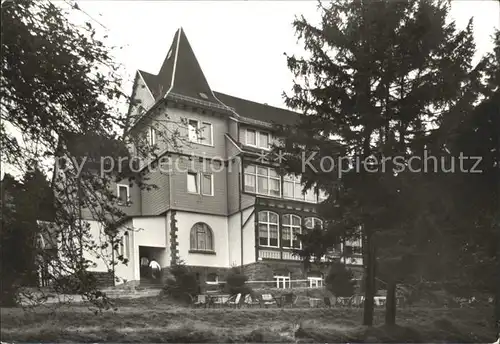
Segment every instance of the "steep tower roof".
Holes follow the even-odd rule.
[[[216,103],[220,103],[213,95],[213,94],[184,31],[181,27],[176,33],[168,53],[160,69],[159,73],[155,75],[142,71],[140,71],[146,83],[156,100],[158,100],[163,97],[169,92]]]
[[[292,111],[254,102],[217,92],[212,92],[191,46],[183,29],[179,28],[174,37],[168,53],[157,75],[154,75],[143,71],[139,71],[156,101],[164,97],[169,93],[174,93],[182,96],[186,96],[226,107],[228,106],[234,109],[238,115],[248,118],[271,123],[271,122],[286,124],[296,122],[298,114]]]

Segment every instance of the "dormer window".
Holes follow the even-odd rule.
[[[246,145],[267,150],[268,149],[270,148],[270,135],[268,132],[260,131],[252,129],[246,129],[245,142]]]
[[[201,92],[200,91],[199,96],[204,99],[208,99],[208,97],[206,93]]]

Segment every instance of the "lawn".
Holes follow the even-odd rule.
[[[372,329],[360,326],[362,315],[361,309],[312,309],[308,308],[286,309],[192,309],[170,305],[157,297],[148,299],[120,300],[116,311],[108,311],[96,315],[85,305],[62,306],[56,309],[52,307],[40,307],[26,312],[19,308],[1,309],[1,341],[38,342],[172,342],[180,343],[223,342],[407,342],[494,342],[495,334],[491,325],[492,308],[464,308],[460,309],[424,308],[398,309],[398,327],[389,329],[383,326],[384,310],[377,310],[375,316],[375,325]]]

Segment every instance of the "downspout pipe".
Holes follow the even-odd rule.
[[[239,176],[238,180],[239,188],[239,202],[240,224],[240,256],[241,254],[240,261],[240,266],[243,267],[243,263],[244,261],[243,259],[244,255],[243,248],[244,250],[243,239],[243,225],[244,227],[242,204],[242,165],[243,161],[240,157],[239,172]]]

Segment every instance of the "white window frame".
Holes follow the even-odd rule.
[[[324,281],[322,277],[308,277],[309,284],[309,288],[318,288],[323,287],[324,283]]]
[[[270,132],[250,128],[246,128],[245,131],[245,145],[266,150],[270,150],[271,140],[272,142],[272,136]],[[260,139],[260,134],[264,134],[268,136],[268,143],[267,147],[265,147],[261,146]],[[248,136],[248,132],[251,131],[255,133],[255,144],[249,143]]]
[[[191,118],[189,119],[188,120],[188,139],[190,142],[206,146],[214,147],[213,138],[213,124],[209,122],[203,121],[196,119]],[[207,143],[200,135],[201,130],[205,124],[210,126],[210,143]],[[193,139],[190,134],[190,122],[196,122],[196,139]]]
[[[186,179],[187,185],[186,183],[187,188],[187,192],[191,194],[200,194],[201,187],[200,182],[199,174],[196,172],[189,171],[188,170]],[[195,177],[196,187],[196,191],[190,191],[189,188],[189,179],[190,175],[194,175]]]
[[[319,197],[319,193],[316,193],[313,186],[304,193],[300,191],[300,195],[296,195],[297,187],[300,187],[301,190],[303,189],[303,185],[301,184],[300,177],[293,175],[290,174],[283,176],[283,198],[297,200],[309,203],[320,203]],[[284,190],[285,190],[284,183],[291,183],[293,186],[293,196],[285,196]],[[308,200],[305,195],[310,192],[314,192],[314,200]]]
[[[130,189],[129,185],[123,184],[117,184],[117,192],[118,204],[121,205],[128,205],[130,201]],[[120,187],[125,187],[127,191],[127,199],[125,202],[125,204],[120,198]]]
[[[211,173],[198,172],[188,171],[187,174],[187,192],[191,194],[194,194],[206,196],[214,196],[214,175]],[[202,180],[204,176],[210,176],[211,182],[211,193],[206,193],[203,189],[203,180]],[[197,187],[197,192],[189,191],[189,175],[195,175],[195,179]]]
[[[255,173],[244,170],[244,176],[253,176],[255,183],[255,192],[244,190],[248,192],[271,197],[277,197],[281,198],[282,194],[281,178],[280,177],[273,168],[263,166],[253,165],[249,165],[255,167]],[[267,193],[259,192],[259,184],[258,182],[259,178],[267,178],[267,182],[268,186]],[[278,181],[279,189],[279,194],[277,195],[272,194],[270,186],[271,184],[271,180]],[[267,169],[267,175],[259,174],[259,168]],[[275,172],[277,176],[275,177],[271,176],[271,169]],[[246,189],[246,183],[245,186]]]
[[[153,127],[149,127],[148,130],[148,145],[151,146],[152,146],[156,145],[156,129]]]
[[[283,185],[283,198],[296,200],[305,201],[305,193],[304,195],[301,191],[300,196],[300,197],[295,194],[298,186],[302,189],[302,185],[300,181],[300,177],[299,177],[292,175],[287,175],[283,176],[283,184],[287,183],[291,183],[293,186],[293,196],[285,196],[284,189],[285,191],[285,187]]]
[[[290,232],[290,238],[288,242],[285,242],[285,239],[283,239],[283,248],[294,249],[301,249],[302,247],[302,243],[299,239],[299,247],[293,247],[294,236],[295,236],[297,232],[300,234],[302,233],[302,220],[300,216],[293,214],[285,214],[284,216],[283,214],[282,224],[282,228],[287,228]],[[299,220],[299,225],[293,225],[293,218],[298,218]],[[290,219],[289,224],[285,224],[284,217],[289,217]]]
[[[316,222],[319,222],[321,224],[321,228],[323,228],[324,222],[320,218],[316,217],[308,217],[304,219],[304,224],[307,229],[311,229],[315,228]],[[308,219],[311,219],[311,222],[312,226],[309,226],[307,225]]]
[[[253,129],[246,129],[245,132],[245,144],[252,147],[257,147],[257,139],[258,131]],[[255,137],[255,144],[251,143],[249,143],[249,133],[250,131],[254,133]]]
[[[214,175],[211,173],[199,173],[200,187],[200,191],[202,195],[207,196],[214,196]],[[210,193],[205,193],[203,189],[203,183],[202,179],[206,176],[210,176],[210,178],[211,188]]]
[[[276,281],[276,288],[281,289],[287,289],[291,288],[291,280],[290,275],[286,276],[279,275],[275,275],[274,278]],[[288,288],[287,286],[288,283]]]
[[[279,248],[280,246],[280,237],[279,224],[280,220],[278,214],[271,211],[263,210],[264,211],[260,211],[257,215],[258,231],[259,231],[258,240],[259,240],[258,245],[261,247],[266,247]],[[267,229],[267,245],[261,245],[260,242],[261,237],[260,236],[260,225],[266,225]],[[276,246],[272,245],[270,245],[271,236],[270,235],[270,231],[271,225],[276,227],[277,231],[277,242]],[[260,221],[259,213],[267,213],[267,221]],[[276,223],[270,222],[270,214],[274,214],[277,218],[277,222]]]

